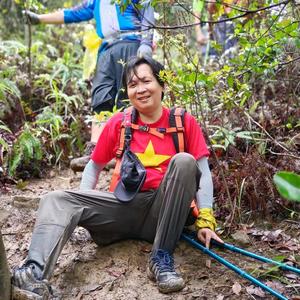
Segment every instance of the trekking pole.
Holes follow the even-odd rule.
[[[181,238],[189,243],[206,254],[217,260],[217,261],[239,274],[239,275],[265,290],[274,296],[278,299],[283,300],[287,300],[289,299],[285,297],[281,294],[264,284],[260,281],[246,272],[239,268],[222,257],[218,255],[209,249],[205,247],[199,242],[198,242],[192,237],[184,233],[181,236]]]
[[[218,242],[214,240],[212,240],[212,244],[213,244],[219,247],[223,247],[224,248],[232,251],[233,252],[239,253],[244,255],[261,261],[264,262],[273,264],[277,266],[281,269],[291,271],[300,274],[300,269],[293,267],[277,261],[272,260],[266,257],[258,255],[252,252],[242,249],[231,244],[224,243],[224,244]]]

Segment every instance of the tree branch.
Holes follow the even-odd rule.
[[[213,21],[209,20],[201,20],[200,22],[196,22],[187,24],[176,25],[172,26],[167,26],[155,25],[150,22],[147,19],[147,22],[152,25],[150,27],[149,25],[147,30],[152,29],[171,30],[187,28],[200,25],[207,24],[215,24],[222,23],[246,17],[248,15],[271,9],[282,5],[286,5],[295,0],[286,0],[279,3],[270,5],[268,6],[252,10],[245,10],[243,14],[240,14],[236,16],[227,18],[225,19]]]
[[[278,64],[279,67],[281,67],[289,64],[294,62],[298,60],[300,60],[300,56],[297,57],[291,60],[284,62]]]

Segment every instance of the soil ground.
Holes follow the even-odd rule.
[[[88,232],[81,228],[77,228],[64,248],[50,282],[58,291],[64,300],[116,299],[121,300],[135,299],[152,300],[172,299],[177,300],[186,299],[190,300],[195,299],[275,299],[232,271],[215,261],[211,261],[210,269],[208,265],[208,257],[184,241],[180,241],[174,255],[177,269],[183,276],[186,281],[186,287],[180,292],[167,295],[159,293],[154,283],[147,278],[146,269],[148,256],[152,245],[143,241],[129,240],[102,247],[97,246],[90,238]],[[1,194],[0,209],[0,223],[9,264],[11,269],[22,264],[26,257],[34,224],[39,197],[50,190],[78,188],[80,180],[81,173],[75,174],[68,170],[58,173],[52,172],[46,179],[31,180],[25,188],[17,189],[15,185],[6,187],[5,193]],[[254,275],[260,274],[261,280],[282,293],[289,299],[300,299],[300,276],[285,274],[278,270],[274,272],[263,264],[236,254],[217,249],[213,249],[219,254],[240,267]],[[273,248],[270,243],[249,234],[250,244],[243,247],[250,251],[273,258],[280,255],[296,257],[298,249],[290,248],[283,253]],[[294,233],[299,241],[300,223],[298,222],[272,224],[272,230],[283,229]],[[109,170],[107,174],[101,177],[99,183],[99,188],[107,188],[109,179]]]

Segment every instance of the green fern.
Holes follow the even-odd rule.
[[[54,153],[55,165],[59,164],[59,160],[60,160],[64,152],[68,151],[62,147],[62,144],[68,144],[67,140],[71,140],[70,134],[64,132],[64,122],[63,118],[59,115],[52,111],[50,107],[45,107],[42,113],[39,114],[36,119],[37,131],[40,132],[40,135],[47,136],[47,141],[49,141],[49,145],[52,153]],[[47,157],[50,163],[53,159],[53,155],[51,154]],[[65,143],[62,141],[66,141]]]
[[[25,124],[24,130],[19,136],[13,147],[13,148],[9,164],[9,173],[12,177],[15,173],[19,165],[22,163],[26,166],[32,163],[38,163],[42,158],[42,145],[39,139],[33,135],[30,126],[27,124]]]
[[[13,133],[11,131],[5,124],[1,119],[0,121],[0,130],[6,131],[10,133]]]
[[[5,101],[5,96],[6,94],[10,94],[14,95],[19,98],[20,98],[20,92],[15,83],[12,81],[6,78],[1,78],[0,76],[0,101]]]
[[[4,164],[4,157],[3,152],[9,150],[9,145],[4,138],[3,138],[0,133],[0,162],[3,166]],[[3,121],[0,120],[0,131],[5,131],[11,133],[11,130],[5,125]],[[1,164],[0,166],[1,168]]]
[[[4,148],[2,149],[7,150],[8,149],[8,145],[6,141],[0,136],[0,158],[1,156],[1,152],[2,154],[1,150],[2,152],[1,148]]]
[[[15,55],[17,53],[26,53],[27,49],[27,47],[23,44],[17,41],[11,40],[7,40],[5,41],[0,41],[0,53],[2,53],[7,56]]]

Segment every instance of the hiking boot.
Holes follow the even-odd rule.
[[[29,264],[31,265],[24,266],[20,268],[15,269],[13,273],[12,284],[21,290],[23,290],[30,293],[27,294],[33,294],[37,300],[38,299],[45,300],[49,299],[50,295],[52,294],[52,290],[50,285],[47,280],[41,280],[36,278],[38,278],[37,274],[40,272],[34,264]]]
[[[174,261],[173,256],[166,251],[161,249],[158,249],[153,252],[150,257],[148,269],[147,268],[148,277],[152,280],[156,281],[159,291],[163,293],[169,293],[178,291],[184,288],[185,283],[182,277],[175,271],[174,266]]]
[[[96,145],[96,143],[94,142],[89,141],[91,142],[87,142],[85,146],[84,155],[85,156],[90,156],[94,150]]]

